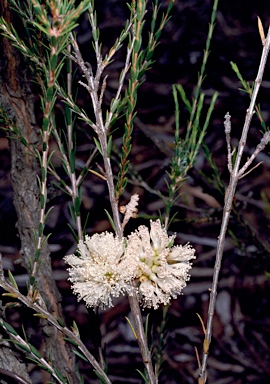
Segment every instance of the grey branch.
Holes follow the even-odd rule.
[[[210,300],[208,310],[208,316],[204,344],[204,348],[202,362],[199,377],[199,382],[203,384],[206,383],[207,375],[206,371],[212,332],[213,317],[215,309],[218,282],[224,248],[226,232],[232,208],[232,204],[239,178],[242,175],[243,167],[239,172],[240,164],[246,143],[248,133],[253,114],[255,103],[262,80],[265,67],[270,47],[270,27],[269,27],[267,36],[264,44],[259,67],[249,107],[247,111],[244,125],[239,145],[234,166],[231,172],[229,185],[226,194],[223,212],[223,216],[220,233],[218,240],[215,265],[214,270],[212,285],[210,293]],[[261,149],[259,149],[269,141],[269,132],[264,137],[259,145],[258,153]],[[229,130],[229,122],[227,114],[224,121],[227,125],[225,129]]]

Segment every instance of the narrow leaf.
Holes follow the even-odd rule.
[[[12,271],[8,270],[8,276],[11,284],[18,290],[18,287],[14,277],[11,272]]]
[[[108,211],[105,209],[106,214],[114,231],[116,232],[116,228],[113,220]]]
[[[78,344],[73,340],[69,338],[65,338],[63,339],[69,342],[75,346],[78,347]]]
[[[88,362],[88,361],[85,357],[84,355],[83,355],[79,352],[73,349],[72,350],[74,354],[75,354],[85,361]]]

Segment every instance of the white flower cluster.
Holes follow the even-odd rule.
[[[93,235],[92,237],[86,236],[85,240],[79,242],[78,249],[79,256],[71,255],[65,257],[65,261],[70,265],[69,272],[73,290],[78,296],[78,300],[84,299],[88,307],[100,307],[112,306],[112,298],[125,293],[134,294],[131,282],[135,282],[136,288],[140,303],[145,307],[157,309],[160,304],[168,304],[172,298],[176,298],[181,292],[189,278],[188,272],[191,267],[190,260],[195,258],[195,250],[190,245],[180,246],[173,246],[175,236],[169,236],[158,220],[150,223],[151,227],[150,232],[147,227],[141,226],[126,239],[121,240],[112,234],[107,232]]]
[[[78,245],[78,250],[79,256],[69,255],[63,259],[72,267],[68,270],[70,275],[69,279],[72,283],[73,292],[78,295],[78,301],[83,299],[88,307],[95,307],[99,306],[103,308],[107,306],[112,306],[112,297],[116,297],[126,292],[130,292],[131,286],[127,283],[133,278],[134,274],[128,262],[125,252],[124,241],[113,235],[112,233],[105,232],[101,234],[94,234],[92,237],[86,236],[84,241],[80,241]]]

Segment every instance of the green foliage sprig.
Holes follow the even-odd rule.
[[[184,88],[181,84],[177,84],[173,85],[173,93],[175,105],[175,112],[176,126],[174,140],[174,155],[171,160],[170,168],[170,172],[167,173],[169,180],[167,183],[168,191],[168,198],[163,197],[165,204],[165,226],[168,227],[170,223],[170,213],[172,208],[179,196],[179,191],[186,177],[187,173],[194,165],[198,153],[203,142],[218,95],[218,93],[214,91],[204,122],[201,122],[201,115],[204,102],[204,94],[201,89],[203,81],[207,62],[210,52],[210,48],[215,22],[218,0],[215,0],[213,6],[206,44],[203,57],[202,65],[198,76],[198,80],[194,92],[194,96],[191,102],[187,98]],[[181,99],[189,114],[189,120],[184,138],[180,138],[180,107],[179,102]]]
[[[249,96],[252,97],[253,90],[254,88],[254,84],[250,85],[250,83],[243,78],[236,63],[231,62],[231,66],[234,71],[236,74],[243,88],[244,89],[241,89],[243,92],[248,93]],[[259,119],[264,132],[265,132],[269,131],[269,127],[267,127],[264,120],[261,111],[260,106],[257,102],[255,105],[255,112]]]
[[[154,0],[151,27],[146,48],[143,48],[142,31],[145,23],[146,5],[146,1],[141,0],[137,2],[133,1],[130,6],[131,11],[135,18],[133,33],[135,38],[134,47],[132,54],[131,62],[130,77],[124,103],[127,103],[125,130],[123,140],[122,150],[117,183],[115,188],[116,192],[116,201],[122,195],[128,181],[126,176],[129,164],[128,158],[132,145],[132,134],[134,122],[137,99],[138,88],[142,81],[143,76],[153,63],[152,58],[161,33],[165,26],[169,18],[170,11],[173,5],[173,1],[170,1],[165,14],[163,14],[160,22],[158,22],[158,18],[160,9],[159,0]]]

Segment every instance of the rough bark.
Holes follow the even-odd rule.
[[[0,352],[0,384],[7,384],[13,382],[18,382],[16,379],[20,378],[25,380],[26,384],[31,382],[26,369],[24,362],[20,360],[18,354],[15,354],[10,348],[6,347],[1,347]]]
[[[34,258],[35,252],[34,231],[37,227],[39,220],[40,203],[39,198],[39,190],[37,182],[37,176],[40,172],[38,161],[20,141],[11,139],[10,144],[12,161],[11,176],[14,195],[14,205],[16,209],[18,219],[17,224],[18,231],[21,242],[21,262],[30,275],[30,265]],[[23,63],[16,51],[7,39],[2,38],[2,51],[4,55],[1,65],[0,82],[0,102],[8,116],[20,130],[27,142],[34,147],[38,145],[39,140],[34,111],[34,98],[31,92]],[[63,338],[63,334],[42,320],[45,345],[45,357],[52,358],[53,367],[58,368],[63,375],[68,374],[72,382],[77,382],[75,375],[75,363],[73,355]],[[49,250],[46,244],[42,250],[41,258],[43,263],[37,278],[38,289],[49,311],[56,317],[62,317],[61,303],[61,297],[52,276],[52,270]],[[11,16],[8,1],[0,0],[1,13],[7,22],[11,23]]]

